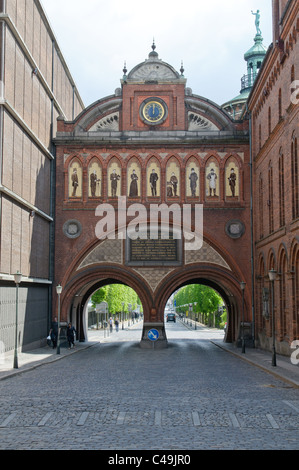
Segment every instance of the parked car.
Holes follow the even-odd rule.
[[[172,321],[176,322],[176,317],[175,313],[168,313],[166,317],[167,321],[168,323],[168,321]]]

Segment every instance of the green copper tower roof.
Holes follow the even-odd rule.
[[[247,74],[241,78],[241,87],[240,94],[222,106],[225,110],[231,114],[235,119],[237,114],[240,115],[240,112],[236,113],[236,105],[240,109],[246,102],[252,88],[258,72],[261,67],[263,61],[267,51],[263,43],[263,39],[262,34],[260,28],[260,12],[258,9],[256,13],[252,12],[252,14],[256,16],[255,24],[256,28],[256,34],[254,38],[254,45],[244,54],[244,58],[247,63]]]

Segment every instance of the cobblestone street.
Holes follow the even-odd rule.
[[[299,434],[299,392],[297,388],[235,357],[213,344],[211,340],[224,337],[222,331],[205,329],[191,330],[181,323],[167,325],[168,349],[140,349],[138,342],[141,335],[141,322],[129,330],[121,330],[105,339],[102,333],[90,333],[91,338],[101,335],[100,341],[90,347],[57,361],[0,381],[0,449],[70,449],[143,450],[254,449],[297,449]]]

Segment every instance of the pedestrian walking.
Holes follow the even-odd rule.
[[[50,330],[49,335],[51,338],[52,343],[53,347],[53,349],[56,348],[57,344],[58,332],[58,324],[57,319],[55,316],[54,321],[52,321],[52,325]]]
[[[113,330],[113,321],[112,317],[110,317],[109,321],[110,329],[111,334]]]
[[[116,316],[115,323],[115,327],[117,333],[119,330],[119,321],[117,317]]]
[[[73,349],[75,346],[74,342],[76,330],[75,329],[70,322],[67,327],[67,338],[69,346],[68,350],[69,349],[71,349],[71,345],[73,345]]]

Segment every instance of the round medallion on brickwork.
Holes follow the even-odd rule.
[[[229,220],[231,221],[227,222],[225,229],[227,235],[232,238],[239,238],[243,235],[245,231],[245,228],[244,223],[238,220]]]
[[[63,233],[69,238],[73,239],[77,238],[81,235],[82,229],[81,223],[79,221],[75,220],[68,220],[63,226]]]

